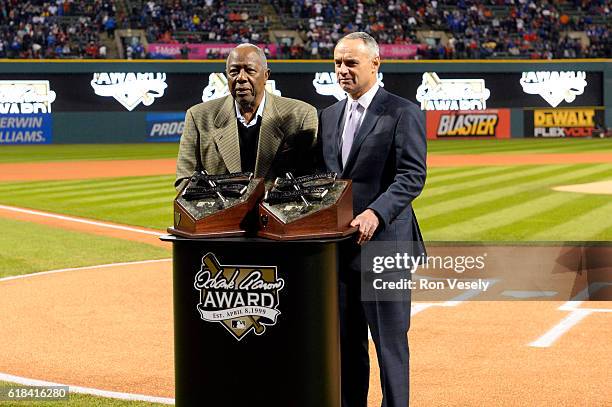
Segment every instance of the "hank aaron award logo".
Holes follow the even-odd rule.
[[[119,102],[130,112],[141,103],[146,106],[150,106],[156,99],[162,97],[167,86],[165,73],[150,73],[116,72],[108,73],[105,72],[101,73],[94,73],[91,85],[96,95],[115,98]]]
[[[440,79],[438,75],[434,72],[425,72],[422,77],[422,82],[417,91],[416,98],[421,104],[421,110],[482,110],[486,109],[486,101],[490,95],[490,90],[486,88],[484,79]]]
[[[256,335],[262,335],[268,326],[275,325],[279,314],[279,293],[284,286],[284,280],[277,277],[277,270],[275,266],[245,266],[229,265],[221,266],[213,252],[202,257],[201,268],[195,277],[194,288],[200,292],[200,301],[197,308],[203,321],[219,323],[232,334],[235,339],[239,341],[250,332],[254,331]]]

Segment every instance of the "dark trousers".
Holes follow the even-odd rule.
[[[400,300],[388,301],[361,301],[361,290],[362,279],[360,271],[355,269],[354,265],[341,268],[339,282],[341,353],[341,373],[342,407],[367,407],[367,398],[369,382],[368,325],[377,351],[383,399],[381,407],[405,407],[409,405],[409,351],[407,333],[410,323],[410,293]]]

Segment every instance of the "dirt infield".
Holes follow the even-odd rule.
[[[0,338],[0,372],[25,377],[107,390],[172,397],[174,385],[173,370],[172,285],[171,260],[151,263],[100,268],[92,268],[0,282],[0,301],[2,334]]]
[[[156,263],[76,270],[0,282],[0,325],[3,333],[0,337],[0,372],[57,382],[121,392],[144,394],[161,397],[174,397],[171,261],[161,261]],[[609,405],[609,385],[612,375],[609,369],[612,360],[607,339],[612,335],[611,314],[593,314],[585,318],[580,326],[569,330],[553,347],[537,348],[528,345],[567,315],[558,302],[464,302],[450,306],[429,308],[413,316],[410,333],[412,406],[478,406],[482,405],[595,406]],[[372,367],[369,407],[379,406],[381,399],[377,367],[371,343]],[[583,303],[582,308],[606,307],[607,303]]]
[[[15,181],[87,179],[96,178],[136,176],[170,175],[175,173],[176,165],[176,159],[157,159],[155,160],[111,160],[87,161],[0,164],[0,182]],[[428,159],[428,167],[495,165],[546,164],[599,163],[612,163],[612,153],[574,153],[572,154],[476,154],[454,155],[439,155],[429,154]]]

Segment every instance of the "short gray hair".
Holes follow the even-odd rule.
[[[257,53],[261,60],[263,68],[266,69],[268,68],[267,61],[267,59],[264,51],[259,47],[253,44],[249,43],[242,43],[235,47],[232,51],[239,48],[252,47],[255,52]],[[227,65],[227,61],[226,59],[226,63]],[[229,59],[229,54],[228,57]]]
[[[339,45],[343,40],[351,40],[358,39],[362,40],[370,52],[372,57],[379,57],[379,47],[376,41],[372,36],[365,32],[354,32],[345,36],[338,41]]]

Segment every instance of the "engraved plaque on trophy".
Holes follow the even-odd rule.
[[[187,184],[176,197],[174,203],[174,226],[167,229],[169,233],[185,237],[217,237],[245,235],[249,229],[253,229],[256,223],[255,216],[256,207],[265,192],[264,181],[260,178],[254,179],[252,172],[215,175],[210,175],[205,171],[196,171],[190,178]]]
[[[272,186],[267,190],[263,200],[259,205],[259,236],[279,240],[291,240],[346,236],[356,229],[349,226],[353,217],[351,180],[336,179],[336,173],[327,173],[310,175],[296,178],[291,173],[287,173],[285,178],[277,178]]]

